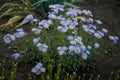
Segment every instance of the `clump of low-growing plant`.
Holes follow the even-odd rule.
[[[56,67],[60,64],[61,64],[63,71],[64,69],[63,73],[67,71],[69,72],[74,71],[80,67],[81,66],[88,66],[92,65],[93,61],[91,60],[95,60],[101,53],[108,52],[109,48],[113,47],[117,43],[119,39],[117,36],[111,35],[110,35],[109,31],[105,28],[101,27],[103,23],[99,20],[93,18],[93,13],[89,10],[84,10],[72,8],[68,8],[67,10],[64,10],[64,6],[59,4],[55,4],[53,5],[49,5],[50,10],[52,11],[48,13],[48,18],[40,21],[37,19],[31,14],[28,15],[24,18],[23,23],[30,23],[32,27],[31,30],[33,32],[25,32],[22,28],[18,29],[16,29],[16,32],[12,34],[6,34],[3,38],[6,44],[15,43],[13,42],[19,38],[21,38],[21,45],[23,46],[16,46],[18,47],[20,52],[19,53],[15,53],[11,56],[16,59],[20,58],[22,62],[23,61],[27,61],[25,62],[31,61],[36,63],[37,61],[37,67],[32,68],[32,72],[38,74],[40,70],[41,72],[45,72],[45,69],[39,62],[43,63],[43,65],[47,65],[50,60],[53,60],[53,66]]]

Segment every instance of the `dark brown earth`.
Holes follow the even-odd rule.
[[[83,9],[87,9],[92,11],[94,15],[94,17],[99,19],[103,21],[104,25],[103,27],[107,28],[111,34],[116,35],[120,38],[120,0],[87,0],[87,3],[82,3],[78,4],[77,2],[78,7],[79,6]],[[100,80],[108,80],[108,76],[112,70],[113,72],[120,69],[120,41],[116,46],[116,52],[115,52],[111,54],[107,54],[109,55],[102,54],[100,58],[98,59],[97,64],[97,70],[98,68],[97,72],[100,74],[101,74],[102,79]]]
[[[95,18],[102,20],[104,24],[103,27],[107,28],[111,34],[116,35],[120,38],[120,0],[88,0],[84,3],[76,3],[78,7],[79,5],[81,9],[87,9],[92,11],[94,15]],[[93,72],[93,74],[97,74],[96,73],[101,75],[101,80],[108,80],[108,77],[112,71],[115,72],[118,70],[120,70],[120,41],[116,46],[116,51],[113,53],[105,54],[101,54],[101,57],[99,57],[96,63],[96,67]],[[11,57],[10,57],[13,51],[14,50],[9,49],[7,44],[6,46],[5,43],[4,45],[2,38],[4,33],[0,33],[0,61],[1,63],[4,59],[5,61],[5,68],[7,68],[9,70],[11,67],[10,62],[11,64],[12,60]],[[18,70],[19,74],[17,74],[18,78],[18,79],[15,80],[23,80],[27,75],[27,73],[30,73],[30,66],[26,65],[31,63],[21,63],[20,65],[19,63],[19,68]],[[1,20],[0,19],[0,24],[2,24],[2,22],[5,22]],[[0,3],[3,2],[3,0],[0,0]],[[11,0],[7,0],[9,1]],[[90,73],[92,73],[91,71]],[[5,0],[4,1],[5,2]]]

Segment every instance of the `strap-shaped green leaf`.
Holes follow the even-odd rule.
[[[4,5],[0,7],[0,11],[1,10],[6,7],[8,6],[12,6],[10,7],[14,6],[12,7],[19,6],[20,6],[20,4],[14,3],[5,3]]]
[[[78,6],[71,4],[73,3],[64,2],[65,7],[66,6],[69,6],[75,8],[80,8]]]
[[[48,2],[48,0],[41,0],[33,4],[34,6],[37,5],[42,4],[44,2]]]

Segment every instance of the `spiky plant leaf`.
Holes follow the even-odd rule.
[[[9,9],[3,13],[0,17],[1,18],[13,10],[11,7],[10,9]]]
[[[13,7],[20,6],[20,4],[14,3],[5,3],[4,5],[0,7],[0,11],[6,7],[8,6],[9,7]]]
[[[11,16],[18,15],[22,15],[25,16],[23,15],[28,14],[28,12],[24,13],[26,12],[20,11],[12,11],[10,12],[5,14],[4,16]]]
[[[0,30],[1,31],[5,30],[6,28],[7,27],[14,24],[23,18],[23,16],[15,16],[11,18],[10,18],[6,24],[3,24]]]
[[[23,4],[28,7],[33,7],[33,4],[29,1],[31,0],[22,0]]]
[[[32,5],[36,6],[43,3],[44,2],[48,2],[48,0],[42,0],[38,1]]]
[[[83,0],[71,0],[71,3],[80,2],[86,2]]]
[[[23,18],[23,16],[15,16],[11,18],[10,18],[8,22],[7,21],[6,26],[12,25]]]
[[[80,8],[78,6],[74,5],[73,4],[68,2],[64,2],[64,5],[67,6],[75,8]]]

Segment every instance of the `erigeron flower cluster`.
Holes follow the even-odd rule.
[[[35,65],[36,66],[32,68],[31,71],[31,72],[37,74],[35,75],[40,75],[42,73],[46,71],[46,69],[44,68],[42,63],[38,63]]]
[[[64,11],[64,6],[63,6],[59,4],[55,4],[53,5],[49,5],[49,8],[56,13],[58,13],[60,11]]]
[[[21,57],[20,53],[13,53],[12,56],[15,60],[19,58],[20,57]]]
[[[31,23],[38,22],[38,19],[36,19],[32,16],[34,15],[29,14],[31,15],[28,15],[24,18],[22,22],[25,24],[29,22]]]
[[[68,47],[64,46],[62,47],[58,47],[57,50],[58,54],[61,55],[68,53],[69,54],[76,54],[80,56],[81,55],[84,60],[86,60],[88,56],[89,54],[90,56],[90,51],[88,51],[92,49],[91,45],[90,47],[89,45],[87,50],[87,48],[84,44],[82,40],[82,37],[78,36],[68,36],[68,40],[70,41],[70,46]]]
[[[101,31],[97,30],[97,27],[93,25],[89,24],[90,25],[82,25],[83,30],[89,34],[94,35],[94,37],[98,38],[99,39],[100,39],[105,36],[108,32],[108,30],[104,28],[103,27]]]
[[[11,42],[16,40],[17,38],[21,38],[25,36],[27,33],[25,32],[24,31],[21,27],[20,29],[16,29],[16,32],[13,34],[6,34],[3,38],[4,42],[7,44],[11,43]]]
[[[53,24],[52,21],[53,20],[43,20],[38,23],[38,28],[33,28],[30,30],[36,34],[40,34],[42,30],[47,29],[49,29],[52,24]]]
[[[77,25],[78,27],[78,24],[77,19],[70,20],[68,19],[64,19],[60,21],[60,26],[57,27],[57,28],[60,32],[64,32],[64,33],[68,31],[68,30],[72,30],[76,28]]]
[[[26,16],[23,21],[25,24],[29,22],[31,23],[31,24],[35,22],[37,25],[37,27],[36,28],[32,28],[31,30],[34,34],[39,35],[41,34],[41,32],[47,29],[48,30],[55,24],[57,24],[57,26],[53,26],[60,32],[63,33],[67,33],[68,31],[72,31],[70,36],[68,36],[69,46],[64,45],[58,46],[56,48],[58,54],[61,55],[67,54],[72,55],[77,55],[81,56],[86,61],[91,53],[91,48],[92,50],[94,45],[94,47],[96,49],[101,47],[99,42],[95,41],[93,45],[92,45],[88,45],[84,44],[83,39],[80,35],[83,35],[77,33],[79,27],[80,28],[85,32],[89,34],[87,35],[91,35],[100,40],[101,39],[105,37],[107,37],[111,40],[112,40],[115,45],[118,41],[120,39],[116,36],[106,34],[108,33],[108,30],[105,28],[100,29],[102,30],[98,30],[97,25],[102,25],[102,21],[100,20],[94,19],[93,16],[92,12],[89,10],[85,10],[70,8],[65,12],[64,8],[65,7],[59,4],[54,4],[56,5],[50,5],[49,7],[51,10],[52,11],[48,13],[48,18],[47,20],[43,20],[39,21],[39,20],[34,18],[31,14]],[[16,40],[16,38],[20,38],[25,36],[27,34],[22,30],[24,29],[16,29],[17,32],[12,35],[8,34],[3,37],[4,40],[7,44],[12,42]],[[41,43],[40,44],[41,38],[37,37],[39,38],[33,38],[33,44],[36,45],[36,46],[40,52],[44,53],[47,52],[47,51],[49,47],[47,44]],[[36,74],[38,75],[45,71],[44,67],[43,69],[41,63],[38,63],[31,71]],[[65,15],[60,14],[61,11],[65,13]]]
[[[118,44],[117,43],[119,39],[117,36],[109,36],[109,39],[113,41],[114,44]]]
[[[34,37],[33,42],[39,50],[40,51],[44,53],[47,51],[48,47],[46,44],[44,44],[40,43],[40,38],[35,38]]]

